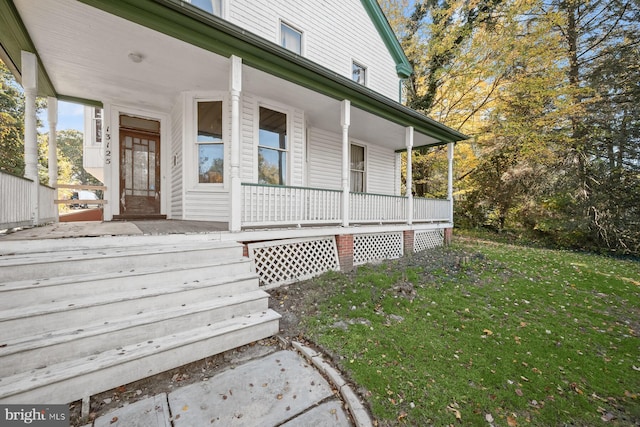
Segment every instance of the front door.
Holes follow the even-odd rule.
[[[160,143],[159,122],[144,119],[128,117],[127,121],[121,118],[120,137],[120,217],[158,217],[160,213],[160,181]]]

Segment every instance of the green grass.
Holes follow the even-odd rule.
[[[360,268],[351,275],[332,273],[317,279],[317,285],[331,288],[330,296],[318,303],[318,311],[306,317],[303,325],[306,336],[333,355],[344,372],[363,390],[380,425],[494,425],[498,426],[609,425],[636,425],[640,420],[640,263],[593,255],[468,240],[401,260]]]

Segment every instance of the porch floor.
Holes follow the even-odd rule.
[[[115,236],[128,235],[150,235],[218,233],[228,230],[228,224],[224,222],[169,220],[136,220],[134,221],[122,221],[100,222],[96,221],[76,222],[61,222],[39,227],[26,228],[0,235],[0,243],[4,241],[52,239],[83,237]]]

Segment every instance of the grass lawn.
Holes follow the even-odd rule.
[[[351,274],[329,273],[302,285],[309,288],[323,288],[327,297],[317,301],[306,300],[309,306],[303,320],[304,335],[331,354],[346,374],[367,397],[379,425],[408,425],[553,426],[640,425],[640,262],[566,251],[548,250],[469,239],[456,239],[453,245],[377,265],[362,266]]]

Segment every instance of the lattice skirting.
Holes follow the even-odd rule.
[[[444,242],[444,229],[437,229],[439,230],[419,231],[414,232],[414,252],[419,252],[426,249],[430,249],[435,247],[442,246]]]
[[[353,265],[359,265],[377,260],[399,258],[403,256],[403,235],[401,231],[394,233],[364,234],[358,234],[354,235],[354,255]]]
[[[260,278],[260,285],[268,288],[275,287],[314,277],[329,270],[339,270],[338,254],[334,237],[330,237],[303,239],[293,239],[255,243],[248,245],[249,255],[253,261],[257,272]]]

